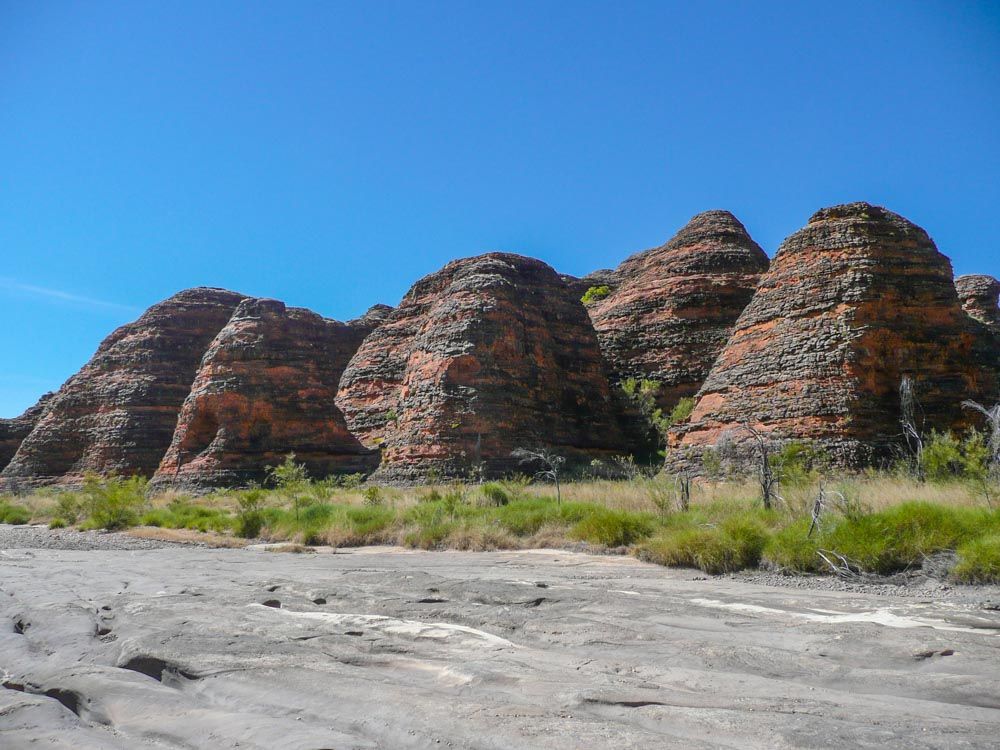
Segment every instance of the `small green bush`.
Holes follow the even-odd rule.
[[[140,477],[123,478],[112,476],[105,479],[93,474],[89,474],[85,477],[82,493],[82,506],[87,517],[86,528],[101,528],[109,530],[118,530],[135,525],[140,510],[145,503],[146,478]]]
[[[371,507],[378,507],[384,505],[384,500],[383,493],[380,487],[374,485],[365,488],[362,493],[365,505]]]
[[[609,285],[600,285],[598,286],[592,286],[588,288],[581,298],[581,302],[585,305],[592,304],[609,296],[611,292]]]
[[[56,498],[56,505],[53,514],[53,520],[58,520],[62,522],[63,526],[70,526],[76,524],[80,517],[83,510],[81,506],[81,499],[76,493],[70,492],[60,492]]]
[[[50,520],[49,525],[48,525],[50,529],[58,529],[65,528],[67,524],[62,518],[55,517]]]
[[[951,574],[955,580],[965,583],[995,584],[1000,583],[1000,534],[993,534],[973,540],[962,545],[958,549],[958,562]]]
[[[237,499],[238,509],[233,531],[241,538],[251,539],[259,536],[264,523],[262,511],[265,494],[259,487],[253,487],[240,493]]]

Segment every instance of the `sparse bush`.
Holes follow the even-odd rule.
[[[816,449],[802,442],[795,441],[786,443],[779,449],[769,455],[769,460],[773,471],[781,484],[793,487],[800,487],[817,479],[817,471],[825,462],[825,457]]]
[[[264,524],[264,519],[262,511],[265,495],[262,489],[254,487],[239,493],[237,500],[238,510],[235,525],[235,531],[236,535],[246,539],[257,538]]]
[[[335,480],[337,485],[342,488],[350,490],[359,488],[364,480],[364,475],[360,473],[349,474],[340,476]]]
[[[588,288],[581,298],[581,302],[585,305],[590,305],[609,296],[611,292],[609,285],[600,285],[598,286],[592,286]]]
[[[296,518],[298,518],[299,512],[304,503],[303,492],[308,490],[309,484],[308,473],[304,464],[295,463],[295,453],[289,453],[280,465],[267,467],[267,475],[276,488],[291,499]]]
[[[88,474],[85,478],[82,490],[82,503],[87,519],[84,525],[88,528],[102,528],[108,530],[118,530],[134,525],[138,519],[139,512],[145,504],[146,479],[142,477],[123,478],[112,476],[105,479],[93,474]]]
[[[56,505],[53,514],[53,520],[57,520],[61,521],[63,526],[70,526],[76,524],[79,519],[82,512],[81,501],[77,494],[70,492],[61,492],[56,497]]]
[[[381,507],[384,503],[384,499],[382,491],[380,487],[372,485],[364,489],[362,493],[365,505],[371,507]]]

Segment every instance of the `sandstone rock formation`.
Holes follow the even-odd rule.
[[[994,333],[1000,336],[1000,281],[989,275],[965,275],[956,279],[955,285],[964,310],[972,317],[990,329]]]
[[[242,301],[230,320],[208,348],[178,420],[176,433],[153,481],[157,488],[174,484],[188,488],[231,486],[265,480],[267,467],[279,464],[292,451],[314,478],[345,472],[364,472],[373,469],[377,458],[348,432],[343,416],[334,403],[341,375],[351,356],[386,311],[381,308],[350,324],[329,320],[307,310],[288,307],[276,300],[248,298]]]
[[[671,441],[681,456],[696,454],[728,434],[738,442],[746,438],[744,421],[775,437],[815,441],[843,463],[863,463],[885,454],[901,438],[899,388],[904,375],[913,379],[926,428],[959,426],[966,417],[959,402],[991,388],[991,375],[981,369],[974,355],[976,337],[958,300],[950,264],[922,229],[888,210],[862,202],[819,210],[804,228],[785,240],[698,395],[698,403],[688,424],[678,430]]]
[[[568,456],[582,458],[620,450],[622,441],[597,340],[583,307],[549,265],[514,254],[494,253],[455,261],[415,284],[386,322],[367,338],[344,373],[337,401],[352,431],[368,446],[382,448],[382,462],[377,478],[390,481],[424,479],[430,474],[461,477],[481,468],[487,475],[518,469],[518,462],[509,455],[517,447],[548,446]]]
[[[28,409],[21,416],[11,419],[0,419],[0,471],[8,464],[25,438],[30,434],[41,417],[48,402],[54,394],[48,392],[37,403]]]
[[[205,349],[231,316],[243,295],[219,289],[197,288],[181,292],[147,310],[139,319],[118,329],[102,342],[93,358],[53,396],[40,419],[0,476],[0,487],[78,483],[86,471],[152,476],[170,442],[181,406],[187,394]]]
[[[609,296],[588,306],[604,354],[617,382],[630,378],[658,380],[661,384],[657,405],[669,410],[680,398],[694,395],[703,383],[715,359],[724,346],[737,318],[749,302],[761,274],[768,269],[768,258],[733,215],[725,211],[707,211],[696,216],[665,245],[641,252],[626,259],[612,275],[594,276],[614,289]]]

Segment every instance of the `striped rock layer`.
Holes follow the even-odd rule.
[[[343,369],[375,322],[340,323],[300,308],[288,308],[277,300],[249,298],[242,301],[233,315],[208,347],[180,413],[173,439],[152,482],[158,488],[177,486],[187,489],[241,485],[265,481],[268,467],[279,465],[287,454],[294,453],[297,462],[304,463],[311,477],[318,478],[338,473],[370,471],[374,466],[373,454],[348,432],[343,416],[334,403]]]
[[[662,385],[657,399],[659,407],[669,410],[680,399],[697,393],[728,338],[739,315],[748,304],[761,275],[768,269],[768,258],[735,217],[727,211],[709,211],[696,215],[667,244],[630,256],[613,273],[612,294],[588,307],[601,347],[617,382],[630,378],[656,380]]]
[[[747,441],[746,423],[775,438],[809,441],[827,450],[835,460],[848,464],[867,463],[887,455],[901,440],[899,387],[904,376],[914,383],[921,427],[944,429],[962,427],[967,417],[960,405],[963,399],[987,394],[996,387],[995,377],[977,355],[977,335],[959,301],[949,260],[939,252],[925,231],[886,209],[862,202],[822,209],[782,244],[701,390],[691,419],[671,436],[675,456],[692,458],[723,440]]]
[[[518,470],[518,460],[509,454],[519,447],[549,447],[573,459],[583,460],[621,450],[623,443],[597,338],[581,303],[546,263],[503,252],[454,261],[415,284],[386,322],[365,340],[343,375],[338,401],[352,431],[368,446],[381,448],[381,464],[375,479],[389,481],[412,481],[433,476],[493,475]]]
[[[51,398],[39,420],[0,475],[0,488],[79,483],[85,473],[152,476],[171,441],[178,415],[206,347],[228,321],[243,295],[219,289],[197,288],[183,291],[147,310],[139,319],[118,329],[102,342],[92,359]]]

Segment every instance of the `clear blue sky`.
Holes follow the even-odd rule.
[[[377,301],[395,304],[413,281],[454,258],[498,248],[540,257],[562,271],[583,274],[668,239],[694,212],[730,208],[770,254],[820,206],[861,199],[885,205],[925,227],[960,271],[1000,274],[1000,6],[995,2],[455,2],[32,2],[0,0],[0,416],[13,416],[80,368],[105,335],[149,305],[187,286],[213,285],[276,298],[345,320]]]

